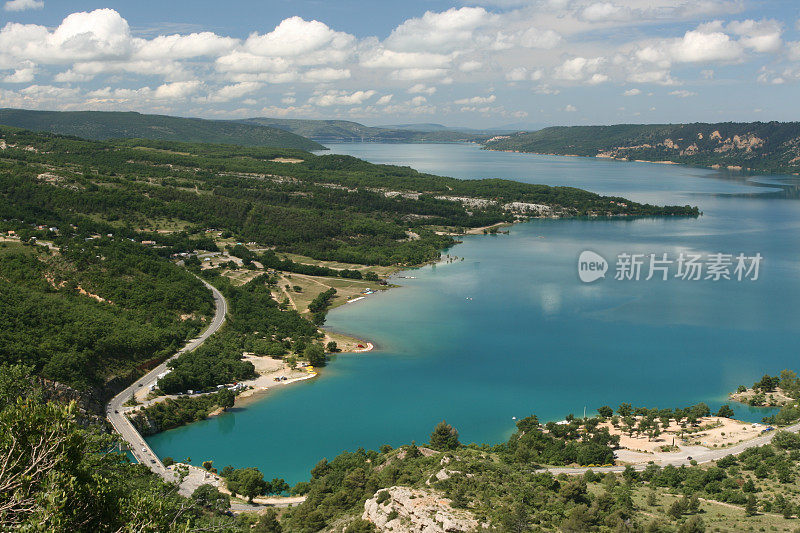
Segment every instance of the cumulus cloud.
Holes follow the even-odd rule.
[[[6,105],[78,107],[83,103],[89,108],[200,109],[205,113],[257,114],[265,101],[280,101],[283,107],[270,107],[276,115],[323,116],[323,108],[345,105],[353,116],[380,116],[385,113],[455,113],[461,108],[502,117],[510,113],[494,102],[495,95],[470,97],[447,103],[435,86],[454,85],[460,94],[491,93],[498,78],[505,78],[511,91],[557,95],[563,87],[590,86],[614,80],[640,85],[641,89],[617,89],[627,96],[643,93],[644,85],[680,86],[687,72],[700,72],[699,77],[712,80],[715,66],[748,61],[769,66],[760,71],[759,80],[770,84],[788,83],[799,79],[800,42],[784,42],[784,26],[792,27],[794,20],[736,19],[734,15],[743,4],[735,0],[481,0],[483,6],[457,7],[400,21],[385,39],[355,36],[317,20],[292,17],[240,39],[207,31],[144,36],[132,32],[127,21],[113,8],[73,13],[51,27],[11,22],[0,28],[0,81],[14,90],[2,92]],[[648,31],[653,37],[624,43],[625,36]],[[5,5],[35,5],[39,0],[13,0]],[[397,101],[389,92],[409,94],[408,100]],[[512,2],[501,10],[496,2]],[[278,84],[291,84],[289,93]],[[673,91],[674,97],[690,91]],[[200,107],[210,102],[221,105]],[[53,80],[49,86],[39,80]]]
[[[458,66],[460,71],[465,72],[471,72],[479,70],[484,65],[478,61],[467,61]]]
[[[571,104],[567,104],[563,110],[566,112],[576,112],[578,111],[577,107]]]
[[[44,8],[44,0],[10,0],[5,3],[4,8],[7,11],[15,12],[27,10],[35,10]]]
[[[586,21],[591,22],[622,20],[627,20],[631,18],[632,14],[630,9],[608,2],[596,2],[587,6],[580,11],[580,18]]]
[[[137,39],[135,43],[137,49],[134,54],[137,59],[161,59],[167,57],[171,59],[185,59],[206,56],[216,56],[230,51],[240,43],[237,39],[219,36],[211,32],[203,32],[186,35],[178,35],[158,36],[151,40]]]
[[[248,37],[244,45],[245,50],[256,55],[272,57],[303,57],[306,61],[311,58],[313,62],[340,61],[348,55],[355,42],[355,37],[344,32],[335,31],[323,23],[315,20],[307,21],[300,17],[295,16],[284,20],[271,32],[263,35],[253,34]]]
[[[736,35],[740,36],[739,42],[745,47],[759,53],[771,53],[776,52],[782,48],[782,25],[776,20],[766,20],[756,21],[748,19],[743,21],[733,21],[727,25],[727,29]]]
[[[481,7],[450,8],[443,12],[436,12],[428,11],[422,17],[409,19],[394,29],[385,42],[386,47],[394,50],[410,52],[428,52],[432,51],[445,52],[454,51],[473,40],[476,30],[496,20],[497,16],[490,13]]]
[[[474,105],[490,103],[494,102],[496,100],[496,96],[493,94],[486,97],[477,96],[469,98],[458,99],[453,103],[460,105],[467,105],[472,104]]]
[[[302,74],[302,81],[314,83],[321,82],[329,82],[351,78],[351,71],[348,69],[336,69],[327,67],[329,68],[310,69]]]
[[[91,12],[74,13],[66,17],[56,29],[51,32],[43,26],[29,24],[9,23],[0,32],[0,49],[5,54],[43,64],[53,64],[124,57],[130,54],[133,48],[129,25],[117,12],[111,9],[99,9]]]
[[[13,73],[2,78],[5,83],[29,83],[33,81],[35,76],[36,69],[32,68],[24,68],[20,69],[16,69]]]
[[[528,79],[528,70],[524,67],[517,67],[512,69],[508,72],[505,75],[506,80],[511,81],[522,81]]]
[[[686,90],[676,90],[669,93],[670,95],[675,96],[681,98],[686,98],[697,95],[697,93]]]
[[[360,90],[352,93],[345,91],[329,91],[314,95],[309,99],[309,103],[315,105],[325,107],[337,105],[359,105],[364,103],[375,95],[377,91],[371,90],[364,91]]]
[[[214,92],[209,98],[210,101],[219,102],[226,102],[239,99],[260,89],[263,84],[256,82],[242,82],[237,84],[229,85],[223,87]]]
[[[397,52],[383,48],[379,48],[363,53],[360,59],[360,64],[365,67],[370,68],[389,68],[393,69],[408,68],[438,68],[450,66],[453,56],[449,54],[440,54],[424,52]]]
[[[434,78],[443,76],[447,73],[447,69],[436,69],[414,68],[407,68],[405,69],[397,70],[391,73],[391,78],[402,81],[413,81]]]
[[[421,84],[416,84],[410,87],[407,92],[411,94],[426,94],[429,96],[433,95],[437,91],[436,87],[430,87],[420,83]]]
[[[554,75],[556,79],[577,82],[586,82],[590,84],[594,84],[601,83],[608,80],[608,75],[597,72],[606,60],[602,57],[590,58],[580,57],[575,57],[565,61],[555,69]]]
[[[715,31],[715,27],[711,25],[688,31],[680,38],[664,40],[656,44],[644,47],[638,50],[635,55],[641,61],[659,64],[666,67],[674,62],[681,63],[733,62],[741,59],[743,52],[743,46],[722,31]]]
[[[156,99],[183,99],[197,92],[202,87],[202,82],[195,80],[190,81],[176,82],[160,85],[162,86],[157,87],[153,94]]]

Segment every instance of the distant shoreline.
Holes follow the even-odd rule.
[[[480,145],[482,150],[498,152],[559,157],[568,157],[605,160],[623,162],[645,163],[667,165],[677,165],[689,168],[699,168],[711,170],[737,172],[742,172],[765,175],[792,176],[800,176],[798,172],[784,173],[773,171],[766,171],[742,167],[737,165],[733,165],[723,166],[718,164],[710,165],[696,165],[668,160],[660,160],[656,161],[637,159],[622,158],[599,155],[591,156],[592,155],[563,154],[539,152],[532,152],[519,150],[501,149],[490,148],[485,145]]]

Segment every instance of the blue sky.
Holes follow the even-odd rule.
[[[711,121],[800,120],[800,3],[795,1],[711,0],[529,0],[361,2],[355,0],[327,1],[102,1],[0,0],[0,108],[129,110],[211,118],[272,117],[299,118],[345,118],[371,124],[431,122],[480,128],[504,125],[593,124]]]

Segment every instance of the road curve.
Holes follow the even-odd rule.
[[[700,464],[716,461],[730,455],[738,455],[747,449],[764,445],[771,442],[777,431],[772,431],[766,434],[724,449],[712,449],[691,455],[687,452],[677,454],[673,457],[653,462],[662,467],[670,465],[677,467],[682,466],[689,466],[693,460]],[[574,475],[582,474],[591,469],[594,473],[621,472],[625,470],[626,466],[610,466],[608,467],[546,467],[534,470],[537,472],[549,472],[555,475],[563,473]],[[781,429],[781,430],[796,433],[800,432],[800,423],[798,423]],[[633,464],[634,470],[641,471],[647,468],[648,464]]]
[[[222,294],[215,287],[198,277],[203,284],[212,291],[215,304],[215,314],[209,326],[197,337],[187,342],[187,344],[172,356],[140,378],[109,401],[106,410],[107,418],[114,428],[129,445],[131,452],[139,463],[146,465],[155,473],[168,481],[173,481],[175,477],[174,473],[167,469],[138,432],[125,414],[126,409],[123,405],[133,394],[138,388],[148,386],[156,382],[158,374],[166,371],[168,362],[184,353],[194,350],[212,335],[219,330],[224,323],[228,309],[227,302]]]

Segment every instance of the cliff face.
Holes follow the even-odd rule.
[[[61,383],[39,378],[37,378],[40,386],[43,392],[44,400],[61,403],[76,402],[78,408],[80,412],[88,416],[92,417],[104,414],[104,406],[103,401],[96,392],[92,391],[84,392],[79,391]]]
[[[550,154],[679,163],[720,168],[742,169],[786,173],[800,173],[800,123],[756,122],[755,123],[683,124],[552,127],[534,132],[522,132],[512,135],[491,139],[484,144],[488,149]]]
[[[373,498],[366,501],[362,518],[374,524],[379,531],[398,533],[453,533],[474,531],[480,524],[469,511],[451,508],[449,500],[434,490],[422,490],[396,486],[378,491]]]

